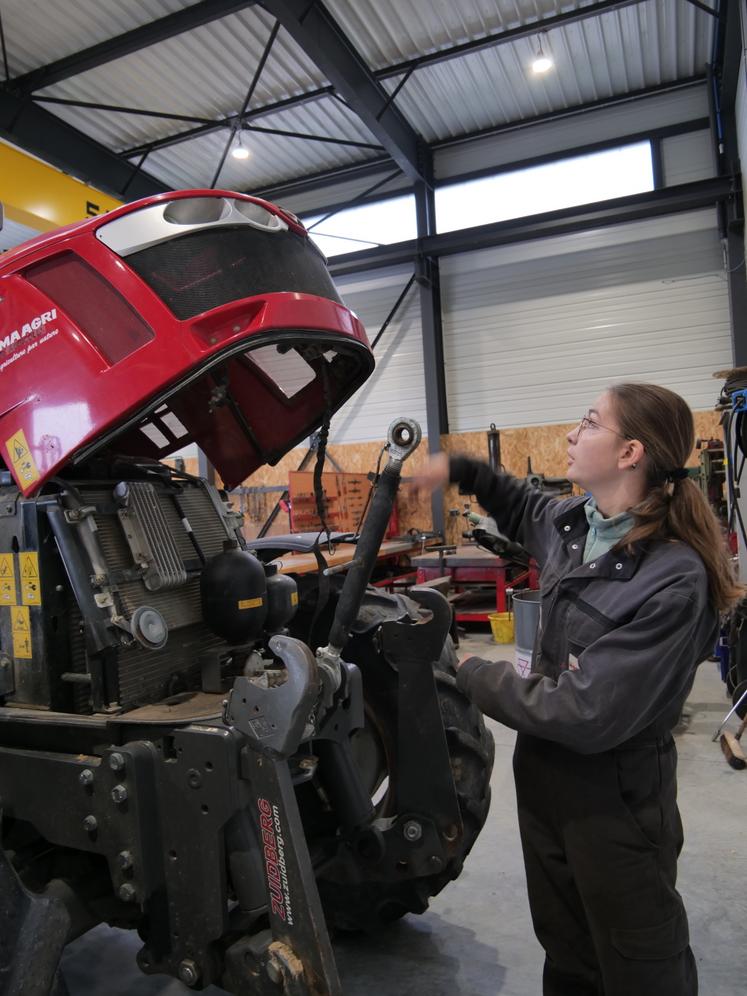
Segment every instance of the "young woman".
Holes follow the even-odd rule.
[[[656,385],[623,383],[604,391],[568,436],[568,478],[592,496],[557,501],[466,456],[433,456],[420,482],[431,489],[451,481],[473,495],[505,535],[525,546],[541,566],[541,620],[530,677],[521,678],[510,663],[469,658],[461,663],[456,683],[485,714],[518,731],[514,763],[520,829],[534,929],[546,953],[543,996],[695,996],[697,975],[683,902],[675,887],[677,859],[684,839],[676,801],[676,752],[672,734],[699,663],[712,653],[720,614],[740,596],[718,524],[700,490],[683,469],[695,443],[692,413],[681,397]]]

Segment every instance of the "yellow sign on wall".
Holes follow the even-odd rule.
[[[40,232],[47,231],[101,214],[120,206],[122,202],[5,142],[0,142],[0,175],[2,179],[0,195],[7,218]]]

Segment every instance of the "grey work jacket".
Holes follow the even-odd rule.
[[[541,620],[530,676],[522,678],[509,663],[469,658],[458,671],[457,686],[485,713],[513,729],[559,743],[582,754],[602,752],[628,742],[644,742],[664,736],[676,725],[699,663],[713,652],[718,630],[718,614],[710,604],[704,563],[691,547],[679,541],[655,541],[631,555],[611,551],[585,565],[582,560],[588,525],[584,511],[585,497],[556,500],[505,474],[494,474],[487,465],[464,457],[453,457],[450,464],[451,480],[473,495],[505,535],[523,545],[541,567]]]

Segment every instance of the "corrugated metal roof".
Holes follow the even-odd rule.
[[[620,9],[551,29],[543,37],[543,47],[554,56],[555,69],[539,78],[528,69],[537,48],[537,35],[504,43],[416,70],[396,98],[397,107],[428,143],[449,139],[702,73],[709,58],[715,19],[684,0],[640,0]],[[238,113],[275,21],[260,6],[252,6],[48,87],[40,95],[167,112],[218,120]],[[572,3],[550,0],[325,0],[328,8],[368,65],[376,69],[591,5],[595,0]],[[182,0],[131,0],[126,4],[88,0],[5,0],[2,10],[11,75],[22,73],[190,5]],[[247,164],[228,163],[220,183],[260,187],[378,156],[371,150],[279,137],[252,135],[253,157]],[[192,125],[166,118],[45,104],[45,108],[109,148],[119,152],[191,129]],[[324,75],[282,27],[249,104],[251,110],[327,86]],[[158,178],[178,186],[210,183],[227,134],[224,129],[150,154],[145,168]],[[259,125],[374,142],[366,127],[338,101],[325,97],[255,119]],[[399,80],[390,77],[381,84],[390,93]]]
[[[42,90],[38,95],[189,115],[215,120],[239,113],[275,21],[262,8],[256,7],[228,16],[73,77]],[[280,30],[256,87],[249,109],[318,88],[327,81],[287,32]],[[70,123],[85,122],[85,133],[119,151],[189,129],[194,125],[158,118],[44,105]]]
[[[363,161],[376,154],[371,150],[265,134],[249,130],[243,133],[242,142],[250,151],[250,159],[240,161],[227,156],[217,186],[252,191],[296,177],[315,173],[341,165]],[[146,164],[150,174],[175,187],[192,187],[207,186],[211,182],[230,133],[227,128],[218,134],[212,134],[151,153]],[[333,98],[326,98],[301,107],[279,112],[258,122],[261,126],[321,135],[344,137],[364,142],[373,140],[356,118]]]
[[[325,0],[325,5],[348,37],[353,38],[358,50],[372,69],[381,69],[421,55],[439,51],[451,46],[514,28],[576,8],[585,6],[594,0],[583,0],[577,3],[564,3],[560,0],[462,0],[452,3],[447,0],[425,3],[413,0]]]
[[[3,0],[2,15],[9,67],[11,76],[17,76],[107,40],[115,36],[192,5],[184,0],[129,0],[125,3],[103,2],[96,0]]]
[[[417,70],[397,96],[397,106],[427,141],[432,142],[491,127],[495,127],[606,98],[702,74],[709,59],[713,18],[682,0],[651,0],[550,30],[542,37],[543,51],[554,59],[554,69],[538,77],[530,69],[538,50],[538,36],[520,39]],[[394,78],[384,84],[390,93],[399,80]]]

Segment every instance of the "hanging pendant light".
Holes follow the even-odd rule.
[[[544,53],[542,45],[542,37],[540,34],[538,41],[538,50],[531,67],[533,72],[538,75],[548,72],[554,65],[552,58]]]
[[[231,154],[234,159],[241,160],[245,160],[249,158],[250,152],[248,148],[243,143],[242,136],[242,132],[239,128],[237,143],[232,150]]]

